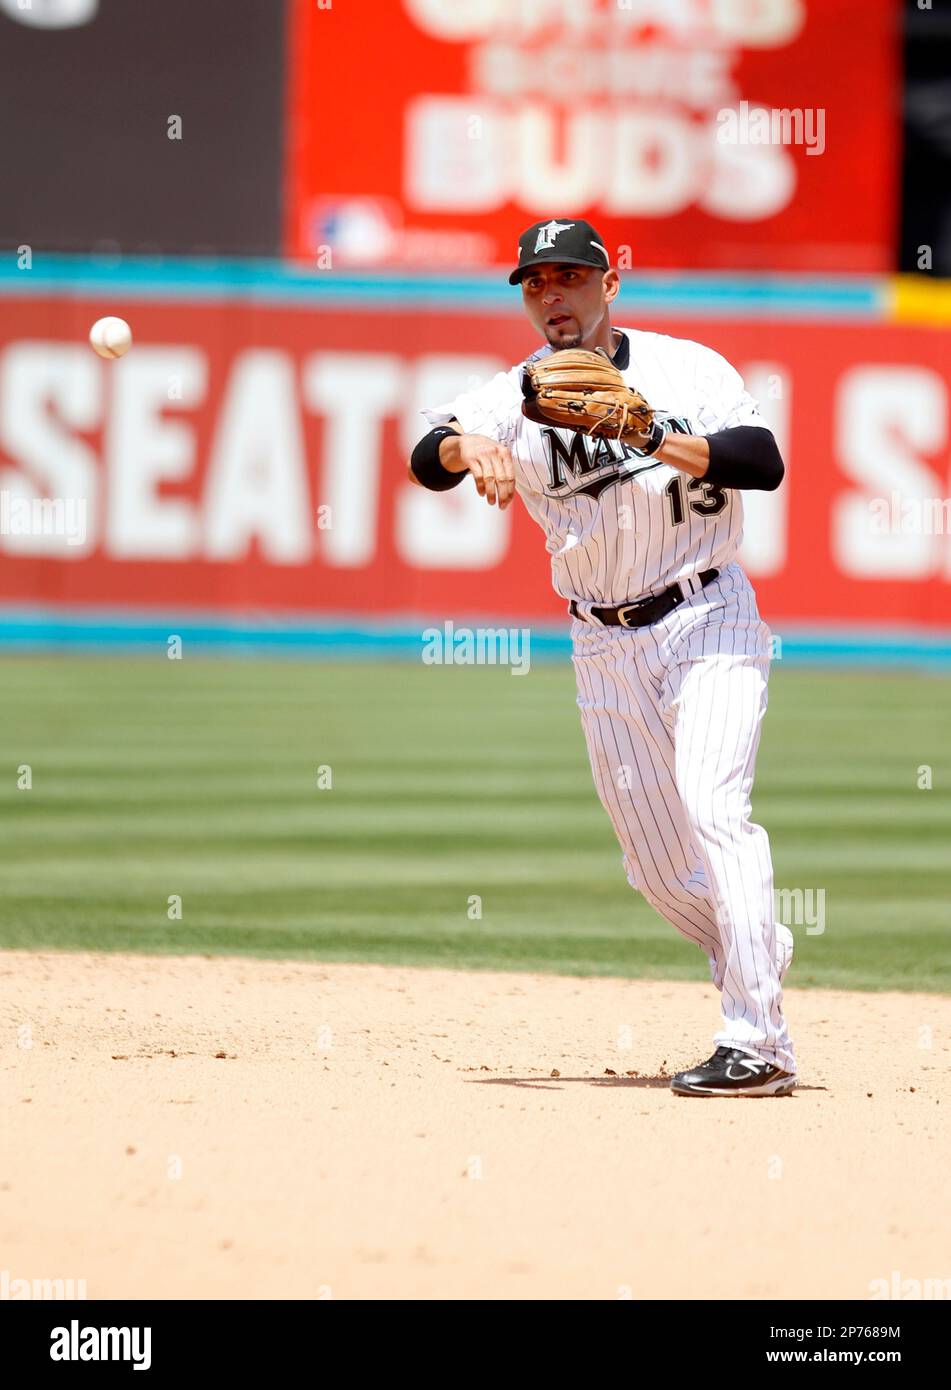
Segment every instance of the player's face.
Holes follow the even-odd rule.
[[[608,313],[608,305],[617,292],[614,282],[618,280],[615,270],[603,272],[595,268],[564,263],[545,263],[526,273],[521,282],[524,306],[531,322],[554,349],[579,348],[596,339]]]

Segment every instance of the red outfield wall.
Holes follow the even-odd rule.
[[[512,316],[248,305],[137,302],[125,299],[6,299],[0,345],[0,601],[341,615],[443,614],[555,618],[564,610],[550,589],[542,534],[517,504],[501,517],[477,498],[470,484],[442,497],[409,486],[404,460],[424,426],[416,411],[523,357],[535,346],[528,326]],[[788,478],[777,495],[750,495],[744,556],[768,620],[951,624],[951,543],[941,501],[951,494],[951,362],[942,330],[877,323],[734,322],[709,318],[638,321],[637,326],[700,339],[737,364],[784,445]],[[32,496],[86,499],[82,543],[15,532],[13,505]],[[102,363],[85,343],[88,325],[104,312],[124,312],[134,326],[135,348],[122,362]]]

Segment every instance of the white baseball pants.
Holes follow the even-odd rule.
[[[621,845],[628,880],[676,929],[706,952],[713,981],[721,992],[722,1022],[715,1044],[743,1048],[792,1074],[797,1068],[782,1009],[782,978],[792,956],[792,933],[774,920],[773,879],[769,842],[765,830],[751,821],[750,796],[762,721],[766,707],[771,632],[760,618],[753,589],[739,564],[731,563],[707,588],[697,591],[659,623],[635,630],[575,620],[571,626],[579,704],[595,784]]]

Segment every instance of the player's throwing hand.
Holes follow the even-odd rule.
[[[460,457],[473,477],[478,494],[485,497],[490,505],[497,504],[503,511],[515,496],[515,473],[513,459],[507,447],[481,435],[462,435],[459,442]]]
[[[508,447],[494,438],[478,433],[464,434],[457,422],[453,421],[432,432],[415,448],[409,471],[410,481],[441,492],[459,483],[466,472],[472,474],[478,494],[503,511],[515,497],[515,465]]]

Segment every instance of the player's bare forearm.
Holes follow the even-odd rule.
[[[440,441],[439,456],[442,465],[448,472],[464,472],[469,467],[463,456],[463,442],[466,438],[457,424],[450,426],[458,431],[455,436],[448,436]]]
[[[703,477],[707,471],[710,458],[710,449],[707,437],[668,433],[666,440],[654,457],[697,478]]]

